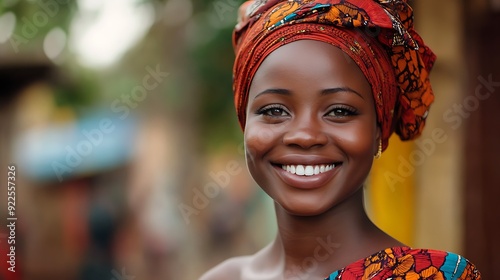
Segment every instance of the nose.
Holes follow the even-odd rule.
[[[290,146],[296,146],[304,149],[308,149],[312,148],[316,146],[325,146],[328,142],[328,137],[324,130],[321,124],[321,120],[317,117],[311,116],[306,116],[300,117],[296,116],[295,121],[290,122],[290,127],[288,131],[284,134],[283,139],[283,144]]]

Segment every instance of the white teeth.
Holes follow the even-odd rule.
[[[312,166],[306,166],[305,169],[305,174],[306,176],[310,176],[314,175],[314,167]]]
[[[305,165],[307,166],[301,165],[282,165],[282,169],[290,173],[295,174],[301,176],[310,176],[317,175],[321,173],[327,172],[333,169],[335,167],[334,163],[329,165]]]
[[[300,175],[301,176],[305,175],[305,170],[303,165],[298,165],[296,168],[295,173],[296,175]]]

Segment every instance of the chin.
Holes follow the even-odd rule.
[[[287,201],[283,202],[276,201],[279,206],[285,210],[288,214],[296,216],[304,216],[302,217],[315,216],[320,215],[326,212],[334,206],[334,204],[324,204],[320,203],[317,199],[307,201],[303,199],[293,200],[287,199]]]

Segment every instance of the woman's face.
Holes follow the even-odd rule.
[[[373,157],[377,150],[380,133],[376,123],[375,107],[370,85],[357,65],[339,49],[323,42],[308,40],[300,40],[281,47],[269,55],[263,62],[255,75],[250,88],[245,131],[246,158],[249,170],[256,182],[279,204],[291,214],[307,216],[320,214],[339,204],[358,190],[363,184],[371,168]]]

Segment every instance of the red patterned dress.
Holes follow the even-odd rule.
[[[442,251],[425,249],[414,249],[407,247],[396,247],[386,249],[351,264],[344,268],[334,272],[324,280],[366,280],[370,279],[377,280],[387,279],[396,280],[418,280],[422,279],[445,280],[470,280],[481,279],[480,275],[475,266],[462,256],[452,253]]]

